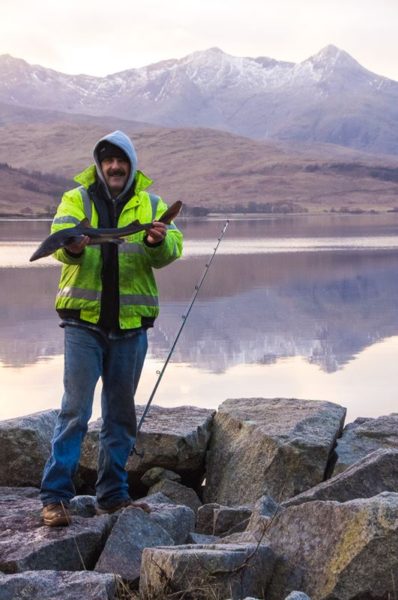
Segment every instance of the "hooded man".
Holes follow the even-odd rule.
[[[145,191],[153,182],[137,169],[137,156],[131,140],[120,130],[101,138],[94,148],[94,164],[75,177],[80,186],[64,194],[52,224],[51,233],[75,225],[87,217],[93,227],[122,227],[136,220],[153,223],[152,229],[123,238],[123,243],[89,244],[89,238],[85,236],[70,245],[56,251],[54,255],[63,265],[55,306],[65,334],[64,394],[53,438],[51,455],[45,466],[40,493],[43,506],[43,523],[49,526],[69,525],[68,504],[75,494],[73,478],[79,462],[81,446],[91,416],[94,391],[98,378],[102,378],[101,410],[103,422],[99,438],[98,475],[96,484],[97,510],[98,514],[111,513],[133,503],[129,495],[125,466],[136,438],[136,421],[134,397],[147,350],[147,329],[152,326],[159,312],[157,288],[152,269],[164,267],[182,255],[182,235],[174,224],[166,225],[156,220],[168,208],[162,199]],[[141,503],[144,510],[148,507]]]

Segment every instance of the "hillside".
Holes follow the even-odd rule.
[[[92,162],[92,148],[98,139],[116,127],[120,127],[133,138],[137,150],[140,169],[154,179],[153,191],[160,193],[168,201],[179,199],[190,207],[204,207],[209,210],[231,212],[244,210],[274,212],[284,212],[346,210],[350,211],[373,210],[383,211],[398,207],[398,158],[390,156],[376,156],[329,144],[294,144],[286,142],[262,142],[220,131],[200,128],[163,128],[113,119],[54,114],[50,115],[41,110],[34,123],[31,114],[10,118],[0,126],[0,163],[5,163],[14,168],[57,175],[64,179],[67,187],[75,174]],[[46,206],[52,207],[59,199],[62,186],[40,180],[40,191],[34,191],[34,178],[27,190],[26,174],[0,168],[0,204],[2,213],[25,214],[28,206],[34,214],[41,214]]]
[[[11,168],[6,164],[0,162],[0,217],[7,216],[22,216],[26,217],[37,216],[47,216],[53,214],[57,200],[64,189],[71,186],[71,181],[63,177]]]

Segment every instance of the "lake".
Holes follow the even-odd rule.
[[[226,398],[255,397],[284,397],[333,401],[348,408],[347,422],[364,415],[373,417],[397,411],[398,353],[398,215],[335,215],[230,218],[229,226],[194,305],[153,402],[164,406],[191,405],[216,409]],[[2,220],[0,224],[0,268],[1,284],[0,323],[0,420],[59,406],[62,393],[63,333],[53,306],[61,267],[51,257],[29,264],[29,256],[48,233],[50,222]],[[224,225],[225,218],[178,222],[186,237],[184,259],[156,273],[160,290],[161,314],[149,336],[150,349],[136,398],[138,405],[146,403],[180,326],[184,314]],[[93,418],[100,416],[99,385],[96,392]]]

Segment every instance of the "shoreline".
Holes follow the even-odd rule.
[[[204,216],[186,215],[179,216],[178,221],[192,221],[197,222],[211,220],[231,219],[232,220],[269,220],[278,218],[331,216],[348,217],[377,216],[384,215],[398,214],[397,210],[390,209],[386,210],[380,210],[372,209],[370,210],[354,210],[350,211],[332,210],[300,212],[279,212],[269,213],[265,212],[249,213],[245,213],[211,212]],[[27,216],[15,214],[0,214],[0,222],[14,221],[27,222],[36,222],[40,221],[47,222],[52,222],[53,215],[49,216],[41,215],[36,216],[32,215]]]

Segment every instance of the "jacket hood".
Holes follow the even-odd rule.
[[[102,171],[97,152],[99,144],[104,141],[107,141],[119,147],[127,156],[130,162],[130,172],[129,177],[122,192],[116,198],[122,198],[124,193],[131,188],[132,185],[137,172],[137,155],[133,144],[129,137],[121,131],[117,130],[101,138],[94,146],[93,154],[96,167],[97,175],[104,185],[106,190],[108,190]]]

